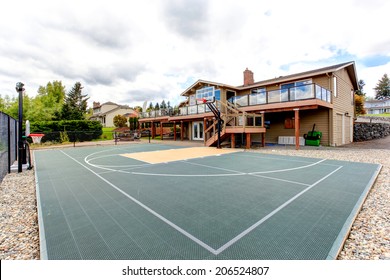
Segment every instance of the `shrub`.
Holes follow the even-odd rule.
[[[61,140],[66,140],[66,135],[62,132],[66,132],[68,139],[68,141],[72,142],[81,141],[88,141],[99,138],[103,132],[101,123],[97,121],[81,120],[62,120],[60,121],[49,121],[31,122],[30,127],[31,133],[43,133],[46,135],[42,138],[42,142],[52,141],[55,142],[64,142]]]
[[[60,141],[61,143],[68,142],[69,142],[69,137],[66,131],[62,131],[64,132],[60,132]]]

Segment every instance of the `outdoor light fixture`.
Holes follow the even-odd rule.
[[[23,147],[22,129],[23,115],[23,97],[24,85],[22,82],[18,82],[17,84],[16,82],[16,90],[19,94],[19,103],[18,122],[18,173],[22,172],[22,165]]]
[[[16,82],[16,91],[18,92],[22,91],[23,93],[24,89],[24,84],[22,82],[18,82],[17,84]]]

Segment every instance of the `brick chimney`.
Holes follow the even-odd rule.
[[[244,86],[245,86],[249,85],[254,84],[254,75],[252,71],[247,68],[246,69],[243,73],[244,73]]]
[[[93,108],[101,107],[100,106],[100,102],[93,102]]]

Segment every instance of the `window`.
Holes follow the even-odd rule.
[[[281,101],[300,100],[304,99],[313,98],[312,94],[311,85],[312,81],[310,80],[304,80],[302,81],[298,81],[281,85],[281,98],[280,96]]]
[[[189,105],[192,106],[196,104],[196,102],[195,95],[190,95],[189,98]]]
[[[285,101],[289,101],[289,90],[290,88],[294,88],[295,84],[296,83],[289,83],[287,84],[282,84],[281,87],[281,91],[280,100],[281,102]]]
[[[262,87],[263,88],[252,89],[249,100],[249,105],[266,104],[266,88]]]
[[[211,87],[205,87],[197,90],[196,93],[196,99],[207,99],[208,101],[212,101],[216,95],[214,87],[213,86]],[[218,96],[220,96],[220,90],[218,90]]]

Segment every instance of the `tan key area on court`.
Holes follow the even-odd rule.
[[[122,154],[122,156],[153,164],[176,161],[185,160],[210,156],[217,156],[219,155],[233,153],[241,151],[240,149],[218,149],[211,147],[192,147],[190,148],[174,149],[154,151],[134,153]]]

